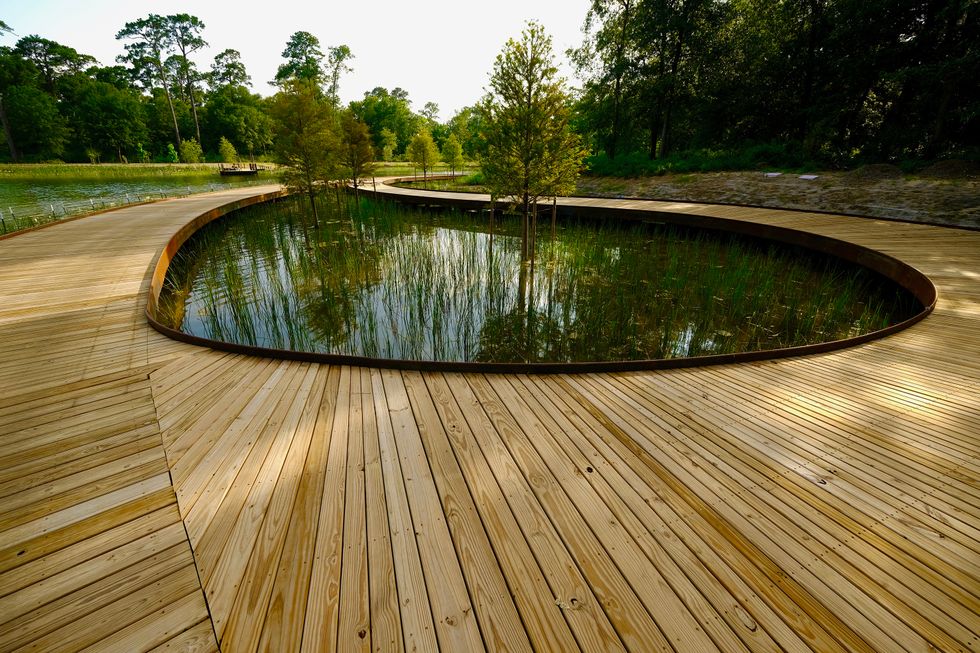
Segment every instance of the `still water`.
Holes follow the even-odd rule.
[[[160,311],[170,326],[206,338],[281,349],[413,360],[511,362],[613,361],[680,357],[777,348],[839,339],[877,329],[912,316],[917,302],[893,284],[861,268],[772,243],[643,223],[560,221],[553,237],[547,219],[539,221],[533,262],[521,260],[520,222],[515,218],[496,219],[492,234],[488,214],[420,211],[385,203],[320,204],[318,225],[301,197],[248,208],[207,226],[182,248],[169,273]]]

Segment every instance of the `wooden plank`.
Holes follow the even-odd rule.
[[[531,644],[512,597],[513,593],[506,581],[447,437],[444,427],[422,375],[416,372],[404,372],[402,376],[414,414],[418,434],[424,450],[422,454],[428,461],[456,553],[475,611],[478,623],[486,648],[490,650],[531,650]]]
[[[510,414],[503,399],[498,397],[488,379],[482,376],[470,376],[465,379],[488,415],[511,457],[517,464],[523,476],[528,479],[531,490],[544,507],[557,532],[571,552],[575,561],[620,638],[629,650],[658,650],[671,651],[672,647],[630,585],[596,537],[594,533],[528,440],[518,421]],[[558,598],[562,603],[575,610],[585,597],[574,596]]]
[[[238,591],[257,591],[252,588],[242,588],[241,583],[270,503],[274,497],[285,503],[291,503],[295,486],[295,476],[288,474],[280,495],[276,497],[275,489],[288,456],[292,451],[294,467],[298,472],[307,451],[303,441],[293,449],[292,444],[312,386],[315,380],[315,371],[305,364],[297,365],[297,375],[287,388],[282,404],[283,410],[278,410],[265,426],[269,446],[253,448],[235,483],[229,490],[218,512],[195,550],[197,564],[208,599],[214,627],[220,642]],[[280,532],[272,531],[267,534],[273,541],[259,547],[257,558],[270,558],[278,549]],[[262,597],[265,593],[262,587],[256,593]]]
[[[498,405],[480,399],[473,391],[464,375],[446,374],[447,382],[473,435],[471,446],[475,455],[478,451],[487,462],[487,472],[493,476],[482,476],[480,487],[491,493],[495,483],[503,495],[503,500],[509,504],[509,511],[501,506],[497,513],[505,526],[502,530],[509,535],[503,546],[521,547],[520,542],[531,550],[535,565],[539,565],[550,589],[551,604],[558,608],[573,632],[577,642],[584,650],[625,650],[600,601],[606,597],[596,596],[596,590],[583,575],[572,552],[566,547],[547,512],[547,508],[539,502],[518,464],[507,450],[491,417],[499,412]],[[529,579],[538,577],[531,562],[525,562]],[[607,601],[604,605],[616,605],[617,601]],[[513,516],[513,524],[509,524],[508,513]],[[481,458],[474,455],[474,462]]]
[[[348,442],[348,412],[344,407],[349,406],[350,399],[351,369],[345,366],[341,370],[340,378],[329,439],[330,443],[315,535],[315,546],[303,630],[302,651],[332,650],[336,648],[339,623],[339,607],[346,482]]]
[[[360,370],[351,369],[348,418],[345,501],[339,602],[338,651],[370,651],[372,647],[367,540],[366,512],[372,508],[366,503],[364,451],[364,441],[366,434],[364,430]]]
[[[403,478],[385,386],[381,371],[372,369],[371,378],[383,481],[388,512],[388,520],[402,628],[404,647],[406,651],[425,651],[438,650],[437,638],[424,578],[407,495],[407,491]]]
[[[445,378],[440,375],[427,375],[425,381],[444,430],[444,438],[438,438],[433,446],[442,447],[446,457],[453,455],[458,462],[460,471],[453,473],[451,467],[449,474],[455,484],[467,483],[474,507],[478,512],[493,550],[491,555],[499,562],[508,591],[513,596],[531,643],[536,650],[574,650],[578,645],[529,547],[479,447]],[[430,431],[420,424],[420,431],[429,437]],[[455,493],[462,495],[461,487]]]
[[[209,619],[206,619],[194,625],[153,649],[151,653],[217,653],[218,649],[213,630]]]
[[[568,448],[559,445],[553,437],[561,433],[561,428],[550,420],[544,410],[535,411],[503,376],[490,376],[488,381],[526,434],[536,434],[537,438],[527,437],[527,442],[533,447],[556,480],[565,490],[586,523],[603,525],[593,530],[606,555],[613,561],[674,648],[704,650],[720,645],[729,650],[739,650],[742,644],[727,627],[715,629],[719,644],[715,644],[678,594],[678,587],[687,588],[681,581],[683,574],[674,574],[672,578],[664,577],[663,568],[653,565],[608,506],[611,496],[601,496],[593,485],[580,470],[588,465],[577,466],[568,456]],[[692,603],[700,603],[701,596],[689,591],[686,597]],[[711,619],[712,607],[701,605],[706,618]]]
[[[296,402],[303,401],[303,410],[294,428],[290,423],[284,424],[283,429],[293,428],[295,432],[280,473],[242,580],[237,586],[237,593],[223,633],[218,628],[218,622],[215,618],[215,628],[222,636],[221,645],[230,650],[257,650],[263,627],[263,617],[268,611],[277,570],[298,491],[302,481],[326,378],[312,367],[307,376],[312,382],[307,393],[297,393]],[[216,608],[211,615],[215,617],[219,614]]]
[[[310,447],[300,486],[292,512],[283,549],[276,572],[276,576],[262,630],[260,650],[298,651],[301,644],[316,541],[313,535],[317,532],[323,485],[325,481],[331,432],[340,382],[340,367],[320,367],[318,371],[319,382],[325,383],[317,409]]]
[[[371,630],[371,640],[375,649],[398,653],[403,650],[403,639],[401,633],[401,621],[395,572],[388,521],[388,511],[379,445],[379,432],[375,410],[375,399],[371,371],[360,367],[360,374],[364,439],[365,497],[367,512],[367,543]]]
[[[400,374],[393,371],[383,371],[384,388],[403,480],[411,512],[412,526],[427,586],[435,589],[427,594],[440,647],[449,650],[478,651],[485,647],[447,525],[445,515],[420,441],[417,427],[408,395]]]

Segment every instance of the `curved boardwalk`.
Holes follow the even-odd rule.
[[[382,650],[881,651],[980,651],[980,233],[805,213],[643,202],[629,206],[766,221],[850,240],[900,257],[933,277],[941,293],[935,313],[896,336],[840,352],[778,361],[657,372],[548,376],[418,373],[265,360],[202,349],[168,340],[148,328],[142,314],[151,266],[168,237],[195,215],[260,188],[205,195],[120,210],[0,241],[0,650],[215,650]]]

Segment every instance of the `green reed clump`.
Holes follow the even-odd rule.
[[[318,198],[319,224],[313,224],[305,199],[290,198],[246,209],[199,232],[176,257],[160,308],[175,327],[209,337],[272,347],[402,359],[517,362],[651,359],[769,349],[843,338],[873,330],[909,316],[915,301],[866,270],[785,246],[735,237],[643,223],[564,221],[552,242],[549,225],[538,234],[533,268],[520,261],[519,221],[514,217],[497,217],[491,240],[487,214],[423,211],[395,204],[330,194]]]

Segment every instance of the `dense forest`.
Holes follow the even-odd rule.
[[[637,154],[646,159],[664,158],[677,151],[707,149],[761,152],[834,164],[976,155],[980,130],[980,2],[966,0],[594,0],[586,21],[585,44],[570,54],[586,82],[578,102],[579,130],[591,136],[593,149],[611,158]]]
[[[584,22],[583,44],[567,53],[583,83],[573,99],[572,124],[592,153],[593,171],[632,174],[656,169],[657,162],[683,155],[715,156],[732,166],[818,164],[843,167],[865,162],[978,158],[980,130],[980,2],[960,0],[594,0]],[[194,55],[206,46],[204,23],[192,15],[151,16],[121,26],[116,36],[126,49],[113,65],[104,65],[66,45],[35,35],[21,37],[13,47],[0,47],[0,121],[3,125],[1,159],[16,161],[195,161],[268,156],[274,151],[276,100],[249,92],[250,78],[237,51],[228,48],[203,65]],[[343,109],[367,127],[377,159],[402,158],[416,134],[426,132],[440,148],[452,134],[466,158],[475,158],[481,147],[480,111],[466,107],[444,123],[437,122],[438,107],[429,102],[416,112],[405,90],[377,87]],[[282,93],[291,79],[315,84],[326,100],[338,105],[338,84],[356,56],[344,45],[323,48],[312,34],[300,31],[286,43],[276,80]],[[0,20],[0,31],[13,30]]]

